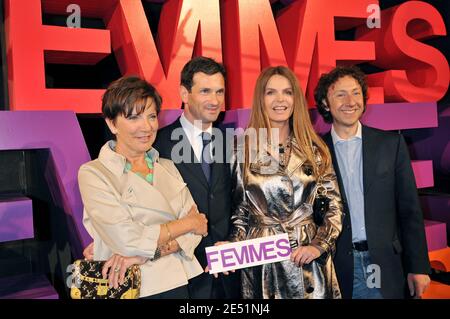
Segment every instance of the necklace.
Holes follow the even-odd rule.
[[[289,161],[291,150],[291,136],[289,136],[285,144],[279,144],[279,162],[281,167],[285,168],[287,165]]]
[[[133,172],[136,174],[146,180],[148,183],[153,184],[153,171],[154,167],[152,159],[147,155],[149,154],[145,154],[145,160],[147,165],[148,171],[148,172],[145,176],[140,172]],[[128,172],[132,169],[131,163],[127,161],[125,167],[125,171]]]

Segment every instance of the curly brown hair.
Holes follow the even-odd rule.
[[[326,123],[333,123],[333,118],[329,108],[323,101],[327,101],[328,105],[327,95],[329,87],[338,81],[341,77],[349,76],[353,78],[358,82],[361,87],[363,96],[364,104],[364,112],[368,98],[368,87],[365,79],[365,75],[358,67],[354,66],[339,66],[334,69],[328,73],[322,74],[319,80],[314,92],[314,96],[316,103],[318,111],[321,115]]]

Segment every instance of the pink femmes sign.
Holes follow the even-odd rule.
[[[217,246],[213,246],[205,248],[209,271],[211,274],[249,267],[286,260],[290,259],[291,249],[289,242],[288,235],[285,233],[277,235],[236,242]]]

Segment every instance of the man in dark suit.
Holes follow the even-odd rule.
[[[210,58],[198,57],[188,62],[184,67],[181,74],[181,84],[180,93],[184,108],[183,114],[174,122],[159,131],[154,146],[159,152],[161,157],[172,159],[187,185],[200,212],[206,214],[208,221],[208,234],[196,248],[195,255],[203,267],[207,266],[205,247],[212,246],[217,242],[226,240],[228,236],[231,222],[231,188],[229,164],[225,157],[225,138],[217,138],[225,135],[212,125],[217,119],[224,104],[225,90],[225,70],[223,66]],[[216,278],[207,272],[190,280],[188,287],[191,298],[239,298],[240,288],[238,273],[234,273]]]
[[[338,280],[344,298],[404,298],[408,287],[410,296],[420,297],[429,284],[430,267],[427,252],[423,218],[419,203],[415,181],[406,144],[402,136],[397,133],[387,132],[361,125],[360,119],[365,110],[367,99],[367,85],[363,74],[357,67],[337,67],[329,73],[322,75],[315,91],[315,98],[319,112],[327,123],[332,123],[332,130],[323,137],[330,149],[342,196],[345,213],[342,233],[337,242],[336,254],[334,259]]]

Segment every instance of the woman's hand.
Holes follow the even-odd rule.
[[[227,241],[218,241],[220,242],[216,242],[214,246],[218,246],[229,243],[231,242]],[[204,270],[205,273],[208,273],[209,272],[209,268],[207,265]],[[226,271],[222,273],[225,275],[229,275],[229,273],[230,272]],[[214,273],[213,276],[216,278],[218,278],[218,273]],[[235,270],[231,270],[231,272],[235,273]]]
[[[94,255],[94,242],[92,242],[84,249],[83,253],[83,257],[84,256],[86,260],[91,261],[93,261]]]
[[[207,235],[207,224],[208,222],[206,218],[205,214],[199,213],[199,212],[196,205],[193,205],[188,214],[183,218],[190,223],[192,230],[193,233],[197,235],[203,235],[205,238]]]
[[[291,261],[295,263],[298,267],[305,265],[303,264],[308,264],[318,257],[320,257],[321,253],[319,249],[313,246],[309,245],[307,246],[301,246],[294,250],[291,255]]]
[[[180,249],[181,248],[176,240],[172,240],[171,242],[161,246],[160,247],[161,257],[174,253],[178,252]]]
[[[144,264],[147,260],[147,258],[139,256],[129,257],[125,257],[117,254],[113,254],[105,263],[102,270],[103,279],[109,278],[109,286],[111,287],[118,288],[119,284],[123,284],[124,282],[126,270],[131,266],[137,264],[135,265],[140,265]]]

